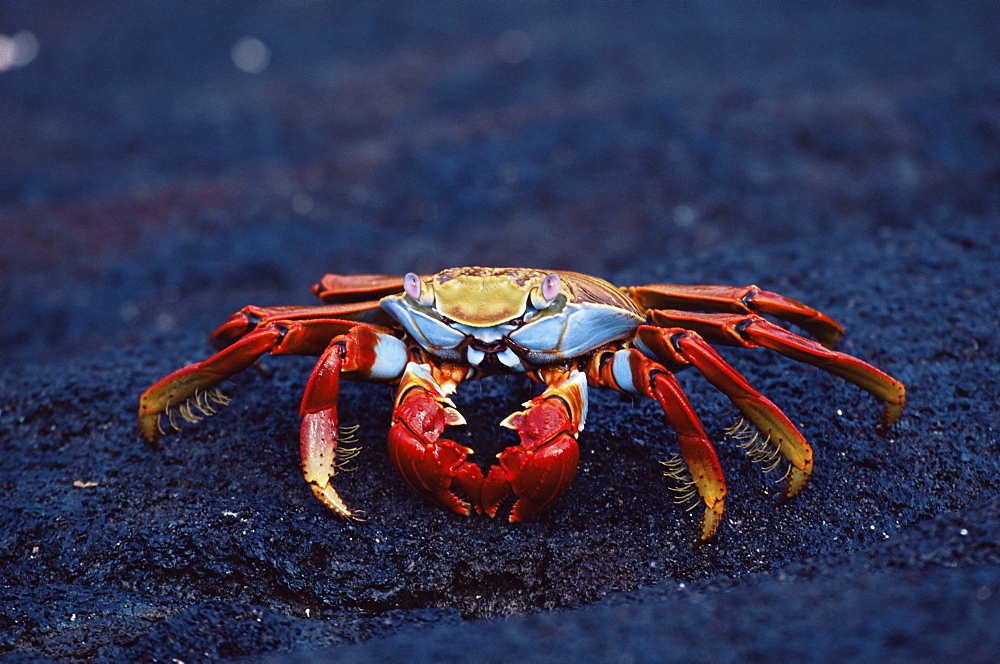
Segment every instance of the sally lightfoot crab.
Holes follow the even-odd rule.
[[[754,286],[660,285],[620,288],[595,277],[569,272],[528,269],[467,267],[448,269],[432,276],[326,275],[313,289],[323,304],[315,306],[245,307],[209,338],[219,352],[205,360],[177,370],[145,390],[139,405],[139,427],[149,443],[159,442],[164,417],[175,429],[177,416],[194,422],[228,400],[217,389],[222,380],[253,365],[264,353],[319,355],[301,402],[300,449],[304,476],[318,499],[342,518],[359,519],[330,483],[338,467],[339,425],[336,402],[340,378],[395,384],[396,396],[388,442],[389,456],[403,478],[420,496],[465,516],[475,511],[493,515],[512,492],[517,498],[508,516],[512,522],[529,519],[564,493],[575,475],[579,457],[577,440],[586,420],[589,387],[602,387],[657,400],[675,433],[680,456],[667,471],[704,511],[699,540],[713,538],[723,513],[726,488],[717,453],[673,373],[691,366],[728,397],[743,416],[731,432],[755,459],[773,468],[785,462],[783,498],[791,498],[804,488],[812,469],[812,449],[786,415],[720,356],[712,344],[768,349],[841,376],[885,402],[882,426],[892,426],[903,410],[905,390],[903,384],[862,360],[832,349],[844,332],[839,324],[814,308]],[[474,451],[442,436],[446,427],[466,423],[449,397],[463,380],[518,372],[544,385],[544,391],[500,423],[516,431],[521,441],[498,454],[498,462],[485,472],[468,458]],[[818,340],[803,337],[765,319],[765,315],[797,325]]]

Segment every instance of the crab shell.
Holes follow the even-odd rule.
[[[551,364],[582,355],[613,341],[629,337],[646,318],[632,300],[608,282],[579,273],[518,268],[483,268],[473,267],[446,270],[432,276],[420,277],[411,273],[404,278],[405,293],[381,299],[381,307],[398,321],[425,350],[446,361],[463,362],[487,371],[524,371],[536,366]]]

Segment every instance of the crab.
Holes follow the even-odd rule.
[[[899,419],[905,403],[905,386],[878,368],[833,348],[844,332],[832,318],[797,301],[756,287],[666,284],[619,288],[604,280],[579,273],[517,268],[461,267],[428,276],[327,275],[312,289],[323,303],[316,306],[243,307],[209,337],[218,353],[174,372],[152,385],[141,395],[138,419],[143,437],[156,446],[164,432],[163,417],[177,430],[177,416],[194,423],[230,401],[218,388],[223,380],[256,364],[263,354],[319,356],[301,401],[300,453],[304,478],[318,499],[339,517],[363,521],[363,513],[350,508],[331,483],[347,452],[336,408],[341,378],[395,385],[395,399],[387,453],[402,478],[417,494],[455,513],[496,515],[501,503],[512,494],[517,498],[509,512],[510,522],[525,521],[551,505],[567,490],[578,468],[578,437],[585,427],[589,388],[604,388],[657,401],[675,435],[679,453],[665,470],[682,501],[703,509],[698,542],[712,540],[721,522],[727,489],[716,450],[674,374],[691,366],[730,400],[741,416],[727,431],[768,471],[784,465],[782,499],[792,498],[805,487],[812,471],[813,450],[795,425],[716,351],[713,345],[765,348],[840,376],[884,402],[881,426],[886,429]],[[469,459],[473,450],[443,436],[446,427],[466,424],[450,397],[464,381],[497,374],[520,374],[545,386],[540,393],[500,423],[517,432],[520,442],[504,449],[487,472]],[[795,334],[763,316],[797,325],[816,340]]]

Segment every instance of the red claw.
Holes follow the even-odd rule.
[[[501,502],[512,492],[519,498],[511,509],[510,522],[527,520],[560,497],[574,479],[579,459],[579,451],[575,438],[582,426],[586,405],[586,383],[584,375],[577,371],[552,373],[549,389],[526,405],[526,410],[511,415],[501,424],[518,432],[522,444],[509,447],[498,456],[499,465],[493,466],[485,478],[479,467],[466,459],[473,450],[441,437],[445,426],[466,423],[444,394],[448,393],[429,366],[411,364],[400,383],[388,445],[390,458],[406,482],[420,495],[457,513],[469,515],[473,509],[494,516]]]
[[[483,510],[493,516],[501,502],[511,490],[519,498],[510,513],[510,522],[526,521],[556,500],[565,492],[575,476],[579,460],[579,450],[575,437],[582,426],[586,397],[582,374],[575,374],[581,378],[564,380],[527,404],[526,410],[512,414],[502,424],[519,432],[522,445],[509,447],[498,456],[500,464],[492,468],[483,484],[482,495]]]
[[[445,426],[465,424],[464,418],[441,393],[440,387],[428,372],[409,370],[401,383],[392,425],[388,438],[389,456],[404,480],[420,495],[450,510],[465,515],[471,514],[473,506],[479,506],[483,478],[481,470],[474,464],[465,460],[472,450],[447,439],[440,438]],[[468,498],[471,504],[454,493],[453,488]]]
[[[500,467],[507,479],[508,485],[518,499],[511,511],[509,521],[515,522],[528,520],[557,499],[565,492],[575,476],[579,460],[579,450],[576,440],[566,433],[562,433],[534,451],[521,447],[510,447],[499,455]],[[494,474],[492,469],[483,490],[485,503],[487,488]],[[497,511],[494,505],[492,512]]]

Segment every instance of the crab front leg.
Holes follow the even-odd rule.
[[[465,420],[448,397],[467,374],[469,369],[454,365],[437,366],[410,362],[406,366],[398,386],[393,418],[388,438],[388,450],[390,458],[400,474],[415,492],[449,510],[468,516],[479,506],[483,477],[482,471],[474,464],[466,460],[472,450],[442,436],[445,426],[465,424]]]
[[[250,322],[242,311],[213,335],[214,342],[220,333],[225,332],[227,336],[220,351],[205,360],[182,367],[152,385],[140,397],[138,420],[143,437],[153,445],[157,444],[163,432],[160,419],[165,416],[176,429],[175,413],[179,412],[186,421],[195,421],[215,411],[213,406],[227,401],[217,390],[217,385],[227,378],[250,367],[264,354],[320,354],[332,338],[362,324],[342,319],[317,317],[316,308],[301,308],[314,318],[298,319],[293,316],[300,309],[288,308],[280,313],[289,315],[257,323]],[[231,331],[237,318],[241,327],[238,332]],[[322,308],[321,314],[327,313],[327,308]]]
[[[726,489],[723,472],[715,450],[690,402],[672,373],[634,348],[600,353],[595,355],[588,373],[592,383],[630,394],[647,396],[658,402],[675,434],[682,457],[690,473],[693,487],[704,506],[702,527],[698,542],[705,542],[714,537],[722,518]]]
[[[336,472],[339,437],[337,403],[340,377],[370,381],[392,382],[402,375],[408,359],[408,354],[404,343],[390,334],[379,332],[367,327],[356,327],[345,334],[334,338],[315,366],[306,387],[301,405],[300,452],[304,477],[319,500],[341,517],[361,521],[361,514],[348,507],[330,483]]]

